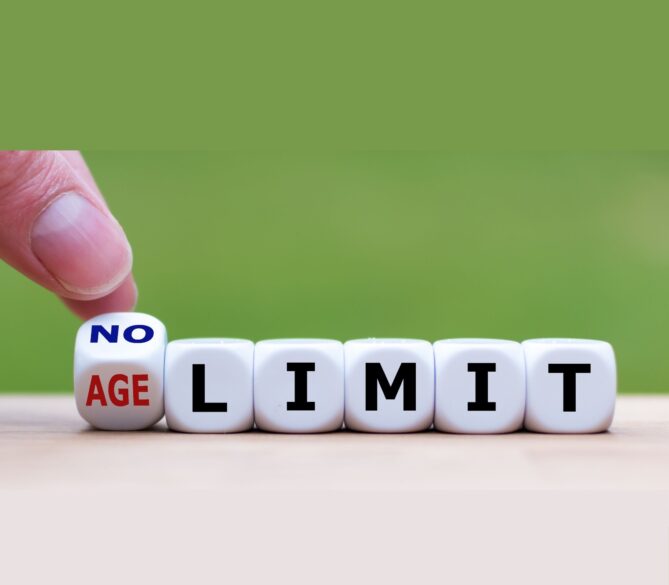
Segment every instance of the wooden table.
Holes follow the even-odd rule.
[[[669,397],[619,397],[614,425],[609,433],[584,436],[563,436],[522,433],[499,436],[459,436],[433,432],[399,435],[378,435],[343,432],[321,435],[279,435],[254,432],[235,435],[189,435],[167,432],[163,422],[150,431],[130,433],[94,432],[79,418],[71,396],[0,397],[0,576],[3,583],[83,582],[118,583],[139,581],[256,583],[263,581],[312,584],[354,582],[405,583],[423,580],[457,584],[498,582],[531,583],[669,583]]]

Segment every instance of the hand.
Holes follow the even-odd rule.
[[[58,295],[73,312],[84,319],[104,312],[133,310],[137,297],[137,290],[131,273],[132,252],[123,230],[107,207],[81,154],[76,151],[0,151],[0,257],[34,281]]]

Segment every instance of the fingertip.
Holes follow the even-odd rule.
[[[122,228],[106,206],[81,156],[77,152],[44,151],[0,152],[0,257],[39,284],[61,296],[83,300],[91,300],[109,295],[116,290],[132,271],[132,249]]]
[[[102,211],[87,198],[76,192],[62,194],[39,213],[31,229],[30,242],[33,254],[69,294],[81,298],[102,298],[117,290],[130,272],[132,265],[132,250],[120,225],[109,214]]]
[[[85,301],[66,298],[62,298],[65,305],[74,313],[82,319],[86,320],[98,315],[111,312],[124,312],[133,311],[136,305],[138,297],[138,291],[133,276],[129,275],[121,284],[120,286],[106,296],[93,300]]]

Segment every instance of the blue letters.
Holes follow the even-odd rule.
[[[125,340],[131,343],[142,343],[147,342],[154,337],[154,332],[152,328],[148,326],[144,325],[134,325],[125,329],[123,336]],[[141,339],[137,339],[133,338],[132,334],[136,329],[140,329],[144,331],[144,337]]]
[[[144,343],[150,341],[154,335],[154,330],[150,327],[146,325],[133,325],[124,329],[123,338],[130,343]],[[100,325],[92,325],[90,343],[97,343],[101,334],[109,343],[118,343],[119,325],[111,325],[111,331],[106,330],[104,326]],[[136,338],[132,336],[136,330],[141,330],[143,334],[142,338]]]
[[[111,332],[106,331],[104,327],[100,325],[92,325],[91,330],[91,336],[90,343],[97,343],[100,333],[109,343],[116,343],[118,340],[119,325],[113,325],[111,328]]]

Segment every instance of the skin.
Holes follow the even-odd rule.
[[[133,310],[137,299],[137,290],[132,274],[132,252],[122,229],[110,211],[79,151],[0,151],[0,257],[33,281],[57,295],[73,313],[84,319],[106,312]]]

